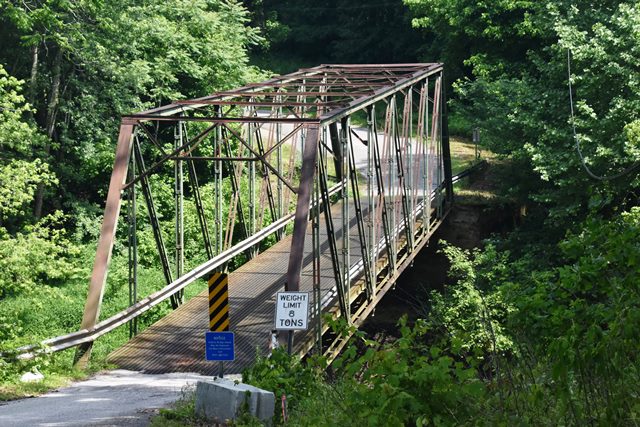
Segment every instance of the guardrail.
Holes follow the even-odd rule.
[[[488,164],[486,160],[481,160],[479,161],[478,161],[470,167],[452,177],[452,184],[454,184],[460,181],[464,178],[481,169]]]
[[[257,244],[272,234],[286,227],[294,218],[294,214],[292,213],[271,224],[250,237],[242,241],[192,270],[185,275],[177,279],[168,285],[115,315],[97,323],[93,329],[89,330],[85,329],[75,332],[42,341],[38,344],[21,347],[9,352],[1,353],[0,357],[25,360],[33,358],[38,355],[65,350],[87,342],[91,342],[139,316],[150,309],[164,301],[177,292],[231,259]],[[451,178],[454,184],[482,167],[487,162],[483,160]],[[330,189],[329,195],[335,194],[342,188],[340,183]]]
[[[192,270],[161,289],[115,315],[96,324],[94,328],[90,330],[86,329],[42,341],[38,344],[21,347],[9,352],[0,354],[2,358],[30,359],[39,354],[61,351],[87,342],[91,342],[139,316],[150,309],[164,301],[174,294],[248,249],[256,245],[269,236],[287,226],[294,219],[295,214],[291,213],[223,252]],[[329,195],[335,194],[341,190],[341,184],[337,184],[329,190]]]

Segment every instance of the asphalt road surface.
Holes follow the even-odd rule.
[[[197,381],[212,378],[190,373],[176,373],[157,375],[147,375],[132,371],[114,370],[74,384],[39,397],[23,399],[0,404],[0,427],[71,426],[145,426],[149,424],[150,417],[157,413],[159,408],[169,407],[182,396],[183,390],[190,385],[194,386]]]

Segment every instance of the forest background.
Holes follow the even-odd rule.
[[[453,281],[443,292],[425,296],[429,317],[404,331],[398,345],[344,358],[345,372],[358,372],[328,387],[310,380],[310,394],[350,393],[336,408],[301,400],[298,408],[333,422],[347,421],[355,409],[367,415],[371,425],[392,415],[397,422],[462,424],[482,418],[497,422],[636,425],[640,416],[638,353],[640,314],[640,210],[638,206],[640,137],[640,5],[632,1],[501,0],[490,2],[466,0],[375,0],[367,3],[342,0],[246,0],[244,4],[217,0],[169,0],[161,2],[82,0],[0,1],[0,349],[4,351],[78,329],[113,157],[115,136],[121,115],[261,79],[273,72],[281,73],[321,63],[445,62],[449,87],[452,133],[468,136],[472,127],[481,128],[483,143],[501,158],[501,197],[527,214],[514,232],[488,240],[483,248],[469,253],[446,245]],[[126,245],[115,246],[103,317],[119,311],[127,304]],[[69,352],[20,364],[1,361],[0,380],[12,384],[20,373],[36,366],[52,375],[68,375]],[[125,330],[97,342],[94,370],[104,364],[104,355],[129,338]],[[168,201],[159,211],[171,229],[171,186],[159,178],[152,183]],[[141,280],[141,293],[154,289],[163,280],[151,261]],[[153,238],[147,223],[141,225],[140,251],[153,252]],[[140,324],[151,324],[170,308],[160,307],[145,314]],[[192,253],[190,259],[196,264],[206,254]]]

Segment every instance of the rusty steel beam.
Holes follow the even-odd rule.
[[[305,70],[301,70],[287,75],[277,76],[264,82],[247,85],[235,90],[241,92],[250,92],[262,88],[278,87],[284,84],[301,85],[305,84],[309,85],[316,79],[323,80],[325,77],[322,72],[331,68],[328,66],[321,66]],[[406,67],[408,71],[414,71],[424,70],[434,66],[440,66],[442,64],[424,63],[418,64],[407,64],[382,64],[379,66],[368,64],[359,65],[353,64],[341,64],[332,66],[351,69],[355,68],[365,70],[375,69],[384,70],[391,70]],[[166,116],[175,114],[186,111],[186,105],[171,104],[164,106],[155,108],[139,113],[142,115],[155,115]],[[209,96],[198,98],[195,100],[204,101],[214,99],[219,96],[216,93]],[[361,74],[361,78],[370,81],[371,74]],[[393,85],[393,83],[383,85],[386,86]],[[304,83],[301,79],[305,79]],[[355,76],[350,77],[355,79]],[[193,108],[197,107],[194,104]]]
[[[347,107],[340,109],[334,110],[320,117],[321,124],[327,124],[334,122],[359,110],[361,110],[382,100],[394,93],[411,86],[428,76],[442,72],[443,67],[442,64],[429,64],[430,66],[423,70],[418,71],[408,77],[406,77],[388,86],[383,87],[375,91],[373,95],[364,99],[359,99],[354,101]]]
[[[227,91],[223,92],[219,92],[215,95],[218,97],[235,97],[239,98],[268,97],[283,97],[290,96],[294,97],[303,96],[315,96],[319,97],[323,96],[334,97],[346,97],[365,96],[369,95],[374,91],[356,92],[347,92],[343,91],[337,92],[309,91],[274,92],[274,91],[265,92],[259,91],[250,92],[234,91]],[[204,101],[193,100],[192,104],[205,104],[217,101],[215,98]],[[292,103],[286,105],[293,105]]]
[[[319,78],[315,81],[312,77],[311,79],[306,81],[306,86],[310,87],[329,86],[327,87],[338,86],[341,88],[353,88],[374,86],[378,86],[387,85],[387,82],[358,82],[350,83],[346,82],[334,83],[323,82],[323,78]],[[281,83],[274,83],[270,84],[270,87],[275,88],[295,87],[299,85],[299,83],[294,81],[293,82]],[[253,85],[248,85],[248,87],[260,87],[262,84],[255,84]]]
[[[298,193],[291,248],[287,273],[287,280],[285,288],[288,291],[295,291],[300,289],[299,284],[304,252],[304,246],[309,215],[309,210],[314,174],[316,166],[317,154],[320,137],[319,131],[319,127],[317,125],[308,127],[303,155],[303,159],[300,182],[297,193]]]
[[[177,122],[181,121],[188,122],[223,123],[271,123],[275,122],[288,123],[292,123],[296,124],[301,123],[318,123],[318,119],[304,118],[293,118],[285,117],[276,119],[268,117],[216,117],[168,116],[149,114],[132,114],[134,115],[125,116],[122,118],[129,121],[142,122],[148,121],[169,122]]]
[[[175,103],[179,105],[220,105],[243,106],[268,107],[281,106],[305,106],[309,107],[339,105],[347,104],[349,100],[338,100],[322,102],[321,101],[309,102],[290,102],[282,101],[278,102],[264,101],[247,101],[225,100],[210,100],[204,101],[186,100],[184,101],[176,101]],[[269,97],[282,97],[295,96],[291,93],[287,93],[273,92],[274,96],[269,93]],[[259,93],[258,96],[263,97],[266,93]],[[281,93],[284,96],[280,96]]]
[[[134,123],[123,122],[120,127],[115,159],[107,196],[104,216],[94,262],[93,270],[90,282],[82,320],[80,328],[90,330],[94,328],[98,320],[114,242],[121,205],[121,193],[127,176],[133,138]],[[79,345],[74,360],[76,365],[80,367],[86,367],[89,359],[92,346],[91,342]]]

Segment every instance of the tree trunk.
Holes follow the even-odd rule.
[[[44,153],[45,161],[48,160],[51,148],[51,141],[54,135],[57,112],[59,101],[60,86],[61,82],[61,66],[63,55],[62,49],[59,47],[54,60],[53,69],[53,77],[47,110],[46,123],[46,131],[48,138],[44,148]],[[40,219],[42,215],[44,188],[43,184],[39,184],[37,190],[35,202],[34,215],[36,220]]]
[[[35,106],[36,98],[36,88],[38,68],[39,52],[39,44],[35,44],[32,48],[32,61],[30,77],[29,92],[29,102],[33,108]]]

